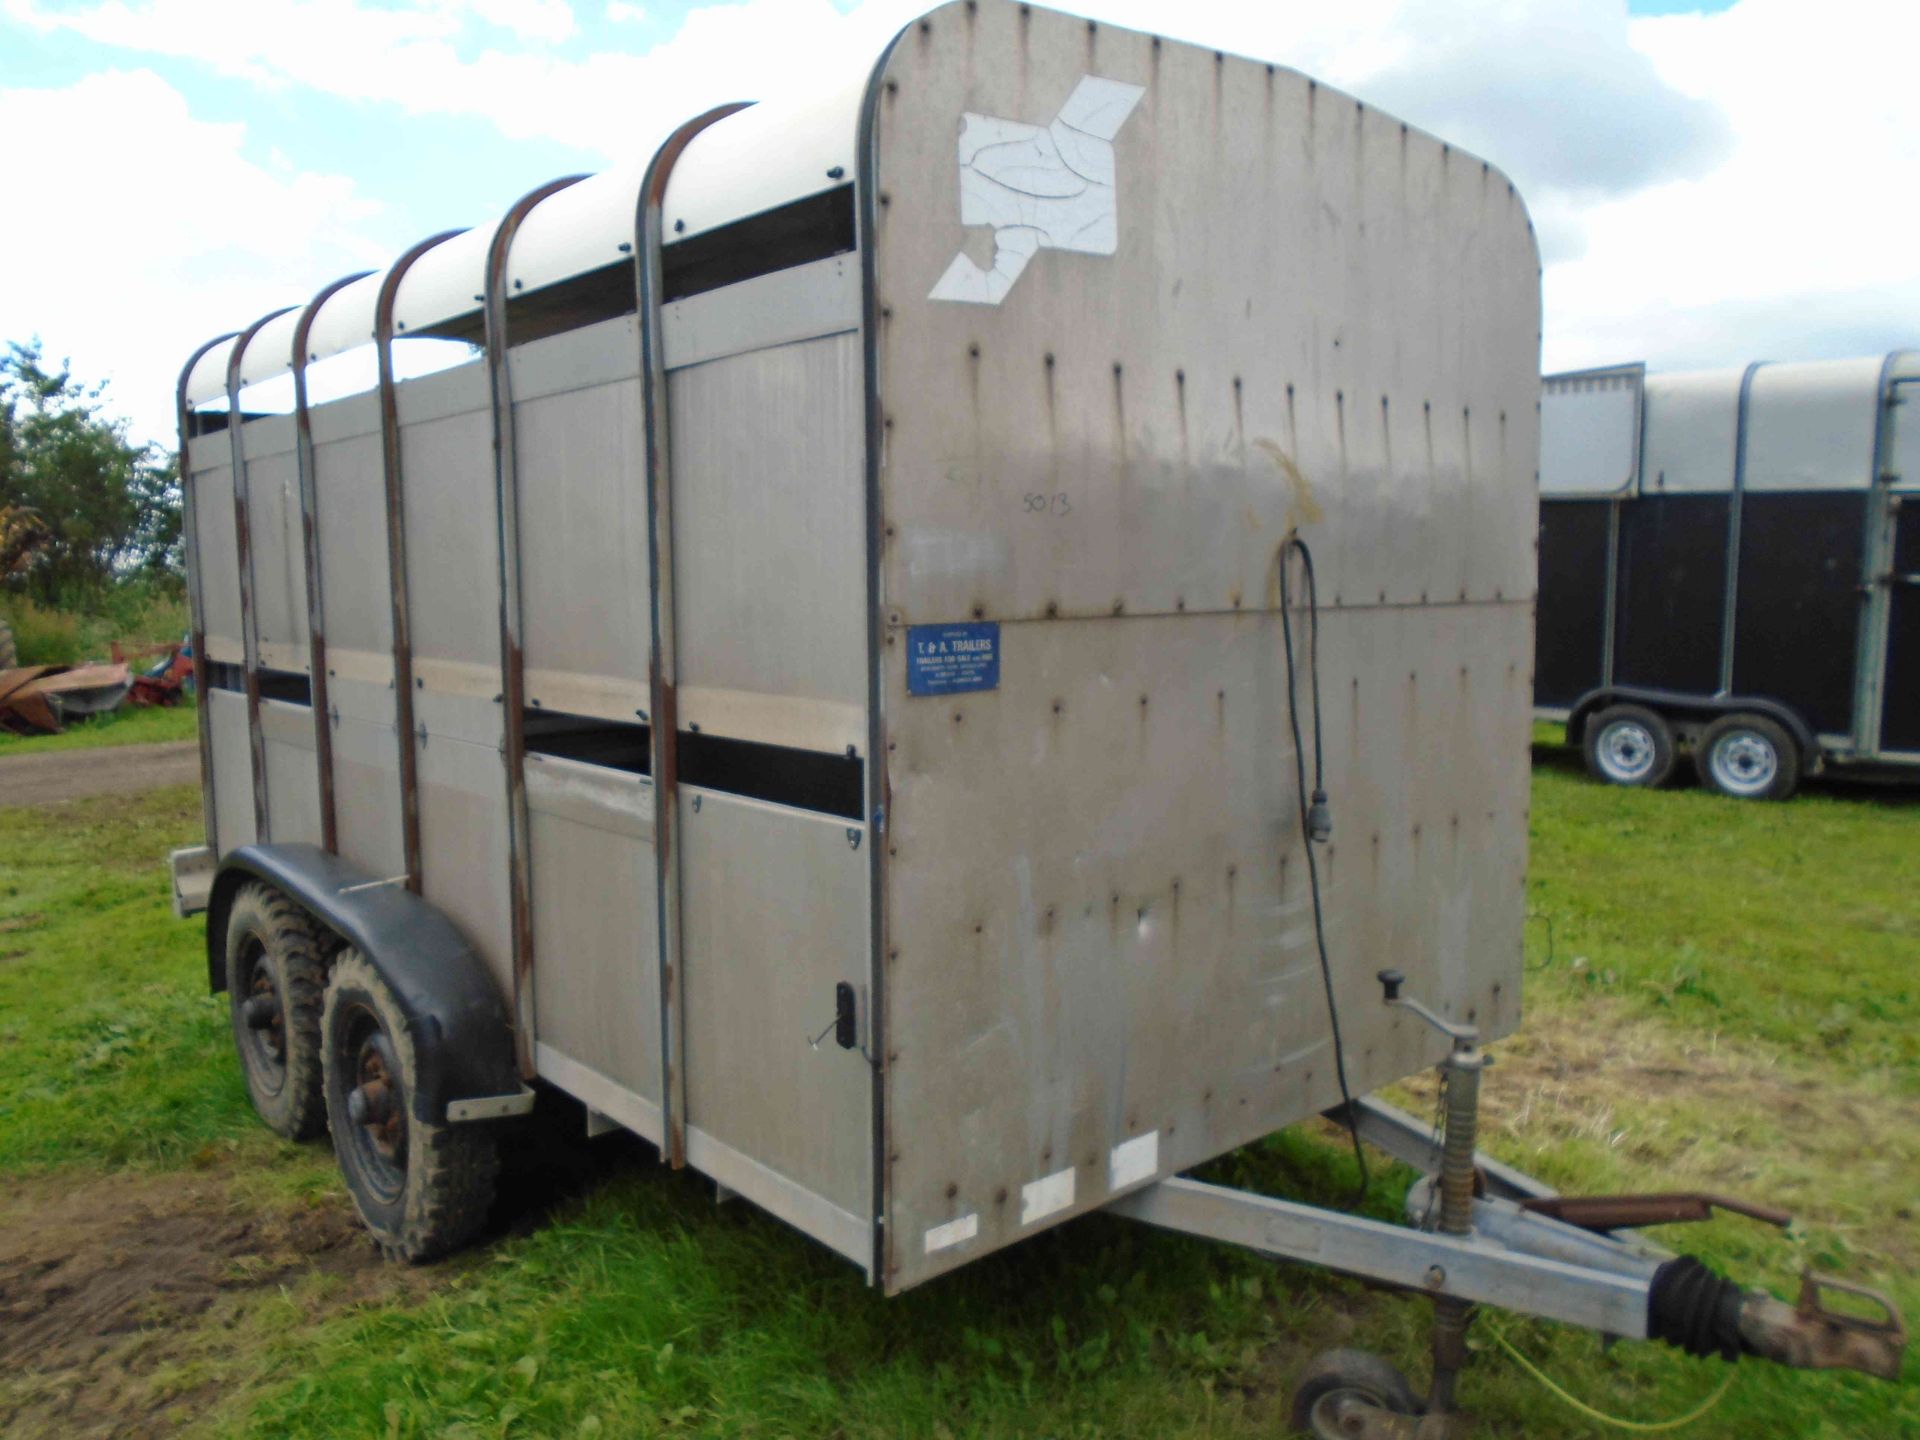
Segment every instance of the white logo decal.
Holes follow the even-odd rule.
[[[1094,76],[1083,76],[1052,122],[1044,126],[971,113],[964,114],[958,145],[961,222],[967,226],[992,226],[996,253],[991,268],[983,269],[964,252],[957,255],[929,294],[929,300],[999,305],[1038,250],[1051,249],[1098,255],[1115,254],[1118,238],[1113,139],[1144,94],[1143,87]]]

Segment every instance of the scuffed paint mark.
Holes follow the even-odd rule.
[[[1116,175],[1112,141],[1145,92],[1143,87],[1095,76],[1083,76],[1054,119],[1046,126],[965,112],[958,144],[961,221],[965,226],[992,226],[996,253],[990,267],[984,268],[963,251],[957,254],[927,297],[932,300],[999,305],[1035,255],[1043,248],[1110,256],[1118,247]]]

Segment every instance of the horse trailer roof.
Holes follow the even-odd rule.
[[[662,208],[670,244],[836,187],[854,172],[859,112],[878,51],[858,53],[789,94],[754,102],[700,131],[674,165]],[[529,293],[609,266],[629,262],[645,174],[672,127],[640,134],[623,162],[547,196],[526,216],[513,242],[508,275],[514,294]],[[497,218],[454,235],[420,257],[403,276],[395,298],[395,334],[416,334],[479,314],[488,252],[500,222]],[[341,287],[322,303],[309,328],[307,361],[315,363],[372,342],[377,297],[386,272],[381,270]],[[240,376],[242,387],[287,374],[293,367],[291,344],[300,316],[299,305],[262,325],[245,347]],[[225,401],[229,362],[238,336],[217,343],[197,360],[186,380],[185,399],[194,407]]]

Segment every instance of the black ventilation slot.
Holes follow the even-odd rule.
[[[631,258],[530,291],[510,293],[506,309],[509,344],[517,346],[636,312],[636,276]],[[484,310],[477,309],[425,328],[405,331],[395,338],[458,340],[483,348],[486,342]]]
[[[650,727],[644,724],[608,721],[596,718],[531,708],[523,712],[525,750],[530,754],[545,755],[641,775],[650,774]]]
[[[662,302],[670,302],[856,249],[853,185],[847,184],[674,243],[669,234],[662,250]]]
[[[746,218],[683,241],[665,243],[662,252],[663,304],[856,249],[853,185],[848,184]],[[511,293],[506,304],[508,343],[517,346],[637,311],[635,268],[631,258],[622,260],[532,291]],[[458,340],[485,345],[484,311],[476,310],[396,337]],[[204,429],[224,427],[224,416]]]
[[[305,672],[293,672],[264,668],[259,671],[260,694],[262,699],[281,701],[310,707],[312,702],[310,677]]]
[[[864,815],[862,762],[857,758],[683,731],[678,735],[678,770],[680,783],[858,821]]]
[[[207,688],[243,693],[245,689],[245,672],[243,666],[232,663],[209,660],[204,663]]]

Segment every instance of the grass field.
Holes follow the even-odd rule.
[[[821,1248],[740,1203],[716,1208],[708,1184],[661,1170],[641,1144],[542,1142],[511,1178],[494,1238],[456,1261],[412,1272],[374,1264],[352,1234],[326,1148],[284,1146],[253,1123],[229,1048],[223,1003],[206,996],[202,927],[170,920],[159,858],[196,831],[196,791],[0,814],[0,1429],[9,1435],[438,1436],[1271,1436],[1280,1432],[1291,1378],[1326,1345],[1364,1344],[1424,1377],[1424,1307],[1353,1283],[1094,1216],[889,1303]],[[1781,1291],[1804,1263],[1884,1286],[1920,1313],[1920,1068],[1914,856],[1920,852],[1920,805],[1865,793],[1813,793],[1784,808],[1747,806],[1695,792],[1634,793],[1591,786],[1563,757],[1544,753],[1536,770],[1528,1021],[1489,1076],[1486,1147],[1570,1190],[1703,1187],[1783,1202],[1803,1218],[1790,1237],[1736,1220],[1661,1235]],[[1742,1365],[1723,1404],[1686,1433],[1706,1438],[1920,1436],[1920,1365],[1898,1385]],[[1721,1365],[1505,1318],[1502,1331],[1578,1394],[1635,1418],[1677,1413],[1719,1383]],[[1336,1135],[1290,1133],[1218,1162],[1232,1182],[1337,1204],[1354,1178]],[[1489,1348],[1466,1377],[1463,1399],[1489,1436],[1600,1436]],[[80,1275],[39,1314],[26,1267],[38,1246]],[[1392,1215],[1409,1171],[1377,1177],[1368,1208]],[[49,1321],[91,1297],[87,1334]]]

